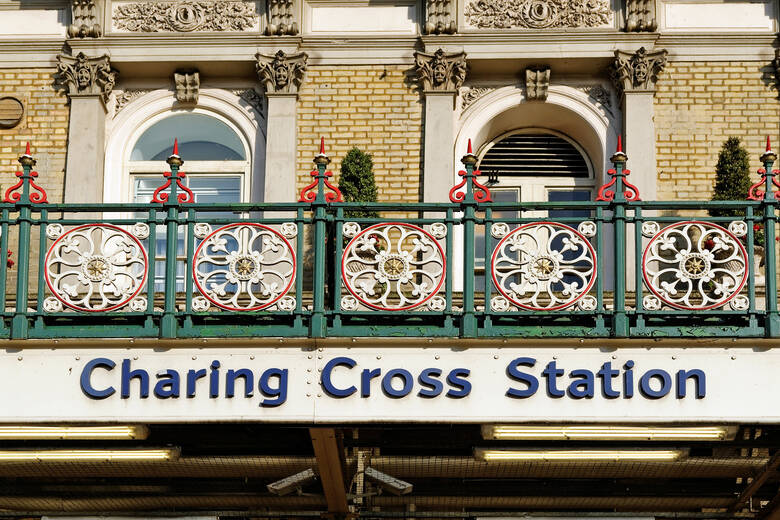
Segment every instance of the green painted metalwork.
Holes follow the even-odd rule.
[[[329,182],[328,159],[323,149],[316,158],[312,184],[302,192],[300,201],[283,204],[193,204],[185,185],[181,159],[175,154],[167,160],[171,170],[151,204],[50,204],[30,191],[35,188],[32,155],[22,155],[19,193],[0,204],[0,251],[14,249],[15,268],[0,270],[1,338],[116,337],[201,338],[210,337],[348,337],[352,336],[505,338],[510,337],[780,337],[775,244],[778,204],[773,176],[774,153],[762,155],[764,191],[758,201],[642,201],[625,178],[626,155],[620,152],[613,155],[614,170],[610,170],[610,180],[593,202],[491,202],[488,190],[477,182],[476,157],[469,152],[463,159],[462,182],[450,192],[450,203],[341,203],[339,191]],[[739,294],[746,299],[743,309],[723,304],[707,310],[643,306],[643,298],[652,295],[643,278],[642,256],[650,239],[643,237],[643,225],[650,223],[660,228],[694,219],[728,228],[734,219],[743,222],[746,230],[742,239],[747,255],[748,282]],[[140,240],[150,257],[146,267],[145,308],[127,306],[107,312],[81,312],[72,309],[48,310],[43,302],[53,294],[45,280],[47,251],[53,243],[46,230],[55,224],[67,229],[90,223],[112,224],[127,230],[137,223],[148,225],[149,236]],[[494,223],[508,230],[550,219],[575,229],[587,219],[595,228],[591,241],[597,261],[595,282],[588,293],[594,303],[582,307],[570,303],[557,310],[530,310],[511,305],[491,305],[502,294],[492,278],[490,260],[497,243],[490,235]],[[288,293],[295,303],[278,304],[259,311],[193,308],[193,300],[201,295],[193,283],[195,251],[203,238],[195,233],[197,224],[208,224],[214,228],[239,222],[257,222],[278,230],[294,223],[296,236],[289,242],[296,259],[294,282]],[[443,302],[406,309],[342,308],[347,292],[341,269],[347,238],[345,224],[362,228],[391,221],[429,229],[440,225],[437,237],[446,260],[440,292]],[[754,224],[761,226],[765,235],[765,265],[757,272]],[[743,211],[745,217],[691,217],[712,206]],[[381,217],[352,219],[349,212],[357,208],[377,212]],[[155,292],[155,271],[164,274],[164,287]],[[552,217],[563,209],[589,215]],[[486,257],[484,270],[474,264],[477,255]],[[154,251],[165,251],[165,259],[154,261]],[[480,233],[485,234],[484,246],[475,246]],[[13,286],[7,284],[14,269],[17,277]],[[765,280],[762,286],[755,281],[762,272]]]

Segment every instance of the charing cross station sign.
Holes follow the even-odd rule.
[[[732,348],[551,348],[336,348],[226,348],[128,349],[91,347],[83,349],[27,349],[0,353],[0,422],[99,421],[133,420],[151,422],[247,420],[289,422],[351,422],[374,421],[471,422],[571,420],[596,421],[777,422],[780,415],[770,398],[780,391],[777,375],[780,352],[770,349]]]

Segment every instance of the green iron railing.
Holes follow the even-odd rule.
[[[299,202],[286,204],[194,204],[176,148],[167,161],[171,168],[149,204],[50,204],[37,182],[29,147],[21,158],[17,184],[7,190],[0,208],[0,255],[14,254],[16,265],[0,272],[0,338],[137,337],[184,338],[207,337],[549,337],[780,337],[775,243],[778,197],[774,154],[767,145],[761,181],[752,188],[749,201],[645,202],[626,178],[626,155],[620,150],[611,158],[614,166],[594,202],[492,203],[489,189],[478,182],[477,161],[469,146],[459,184],[450,191],[450,203],[368,204],[343,202],[339,191],[331,182],[323,146],[314,161],[313,182],[302,191]],[[702,217],[711,207],[734,211],[735,217]],[[379,216],[356,218],[356,210]]]

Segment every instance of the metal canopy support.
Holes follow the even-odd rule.
[[[728,508],[729,513],[736,511],[749,501],[753,496],[777,470],[780,465],[780,450],[772,456],[758,476],[754,478],[750,484],[744,489],[733,505]],[[766,513],[771,516],[780,516],[780,511],[770,512]],[[780,505],[780,502],[777,497],[771,501],[775,506]]]
[[[343,448],[339,438],[337,438],[336,430],[332,428],[310,428],[309,431],[319,470],[319,474],[326,499],[329,514],[337,518],[346,516],[349,512],[344,483],[343,462]]]

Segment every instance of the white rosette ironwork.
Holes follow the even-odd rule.
[[[193,261],[194,284],[205,299],[220,308],[235,311],[253,311],[265,309],[275,304],[287,294],[294,282],[296,269],[296,260],[293,248],[284,236],[277,231],[265,225],[252,223],[236,223],[221,227],[208,234],[197,247]]]
[[[147,252],[139,240],[128,231],[110,224],[85,224],[62,233],[49,248],[45,262],[45,281],[53,296],[64,305],[72,309],[88,312],[104,312],[119,309],[134,300],[144,288],[148,269],[148,259]],[[58,231],[55,226],[49,226],[54,235]]]
[[[342,278],[347,289],[362,305],[378,310],[401,311],[416,308],[434,297],[443,285],[446,265],[444,251],[434,235],[415,225],[403,223],[381,223],[369,227],[359,233],[349,242],[344,251],[342,261]]]
[[[553,222],[541,222],[522,225],[503,237],[494,250],[491,259],[492,279],[498,291],[510,302],[520,308],[528,310],[560,310],[575,304],[589,292],[596,279],[596,256],[592,245],[582,233],[564,224]]]
[[[747,254],[743,245],[734,233],[716,224],[699,221],[683,221],[666,227],[653,236],[644,251],[642,265],[644,280],[647,287],[660,301],[674,308],[690,310],[707,310],[725,305],[741,291],[748,279]]]

